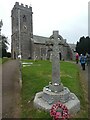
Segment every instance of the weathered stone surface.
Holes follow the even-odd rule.
[[[74,114],[78,112],[80,109],[80,102],[76,96],[75,94],[71,93],[70,93],[68,101],[62,104],[66,105],[66,106],[68,109],[70,114]],[[34,106],[37,108],[42,109],[46,111],[50,111],[51,108],[53,104],[52,101],[54,100],[50,100],[51,103],[50,104],[42,98],[42,97],[44,93],[42,92],[40,92],[36,94],[34,101]],[[54,101],[54,103],[55,103],[55,102]]]
[[[64,88],[62,91],[58,92],[49,91],[51,90],[49,88],[48,91],[46,87],[44,87],[43,92],[42,99],[43,99],[47,102],[49,102],[49,100],[53,102],[51,103],[54,103],[60,101],[63,103],[66,103],[64,102],[68,101],[70,93],[69,89],[65,87]]]
[[[50,83],[49,85],[49,89],[54,92],[59,92],[63,90],[64,88],[63,89],[63,84],[62,83],[60,84],[55,84],[57,83],[54,84]]]
[[[58,40],[59,33],[58,35],[58,31],[53,31],[53,35],[52,35],[50,43],[51,41],[53,45],[52,58],[52,84],[60,84],[60,69],[59,60],[60,62],[59,53],[59,43],[61,42],[59,38]]]

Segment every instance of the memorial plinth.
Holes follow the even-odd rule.
[[[76,95],[75,94],[70,92],[68,88],[63,86],[62,82],[61,84],[60,73],[60,68],[59,53],[59,44],[61,43],[62,39],[62,38],[58,33],[58,31],[53,31],[53,35],[51,36],[50,37],[50,44],[53,44],[52,59],[52,80],[51,84],[50,82],[48,86],[44,87],[42,92],[36,93],[35,100],[34,98],[34,103],[35,107],[46,110],[47,111],[49,111],[54,103],[59,102],[59,101],[67,106],[68,109],[70,114],[74,114],[80,110],[80,102]]]

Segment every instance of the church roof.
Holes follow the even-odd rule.
[[[37,35],[33,35],[33,39],[34,43],[46,44],[45,43],[46,41],[50,39],[47,37],[39,36]]]
[[[36,35],[33,35],[33,39],[32,39],[34,43],[39,44],[45,44],[47,42],[45,41],[51,40],[47,37],[40,36]],[[65,40],[64,38],[62,43],[64,43],[64,46],[68,46],[68,42],[67,44],[66,39]]]

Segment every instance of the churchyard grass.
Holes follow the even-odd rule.
[[[0,58],[0,64],[2,64],[8,61],[9,60],[11,59],[6,57],[4,58]]]
[[[22,82],[21,97],[22,98],[21,101],[22,105],[21,106],[22,110],[21,111],[21,117],[24,118],[48,118],[53,119],[50,116],[50,114],[42,110],[37,110],[33,105],[33,101],[36,93],[42,91],[44,86],[47,86],[50,81],[51,83],[52,77],[52,66],[50,61],[38,61],[24,60],[21,62],[25,62],[34,63],[29,65],[31,66],[26,66],[22,67]],[[61,83],[62,81],[63,85],[69,88],[71,92],[75,93],[79,100],[80,100],[81,108],[80,112],[73,116],[71,117],[86,118],[88,114],[86,106],[87,103],[84,98],[84,91],[82,87],[82,85],[80,81],[79,69],[77,65],[70,62],[68,62],[62,61],[60,65],[61,75],[60,73],[61,79]]]

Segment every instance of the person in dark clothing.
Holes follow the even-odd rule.
[[[86,57],[85,56],[81,54],[80,58],[80,62],[83,70],[85,70]]]

